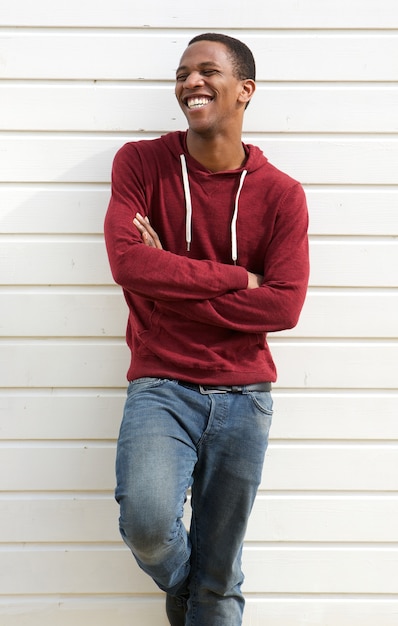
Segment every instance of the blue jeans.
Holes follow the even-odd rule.
[[[241,587],[244,578],[241,569],[242,546],[248,520],[261,478],[272,413],[271,392],[215,393],[201,393],[196,389],[183,386],[173,379],[143,378],[130,382],[118,443],[116,467],[117,478],[116,499],[120,505],[120,533],[142,569],[151,576],[159,588],[172,595],[189,594],[186,624],[190,626],[241,626],[244,603]],[[189,535],[182,521],[184,505],[190,486],[192,514]]]

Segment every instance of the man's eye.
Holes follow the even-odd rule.
[[[216,73],[216,70],[204,70],[203,73],[206,76],[208,76]]]
[[[176,76],[176,80],[179,82],[185,81],[187,76],[186,74],[180,74]]]

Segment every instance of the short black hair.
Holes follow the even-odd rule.
[[[256,74],[256,69],[254,57],[248,46],[238,39],[219,33],[206,33],[204,34],[199,34],[189,41],[188,46],[199,41],[209,41],[222,43],[227,47],[233,62],[235,75],[240,80],[250,79],[255,80]]]

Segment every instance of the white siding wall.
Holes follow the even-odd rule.
[[[128,355],[124,345],[125,307],[118,288],[112,283],[103,244],[102,225],[109,195],[110,168],[114,153],[125,141],[186,127],[172,95],[174,67],[189,38],[202,30],[220,30],[242,38],[252,47],[258,62],[258,92],[247,112],[245,139],[261,145],[272,162],[304,182],[310,206],[312,274],[308,299],[297,329],[271,338],[279,369],[272,439],[244,553],[247,601],[244,626],[395,626],[398,622],[398,479],[397,327],[398,141],[398,6],[395,0],[232,0],[228,3],[203,2],[102,0],[2,0],[0,6],[0,453],[0,623],[4,626],[164,626],[163,599],[149,579],[140,573],[117,535],[117,508],[113,501],[115,443],[124,397]]]

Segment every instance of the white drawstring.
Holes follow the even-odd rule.
[[[185,197],[186,215],[186,239],[187,251],[189,251],[191,243],[192,235],[192,206],[190,189],[189,180],[186,162],[185,155],[181,153],[180,157],[182,169],[183,184]]]
[[[232,255],[232,259],[235,265],[237,262],[238,257],[237,242],[237,233],[236,226],[238,214],[239,200],[240,195],[243,185],[245,177],[247,173],[247,170],[243,170],[241,174],[239,187],[235,198],[235,202],[234,211],[231,223],[231,235]]]

